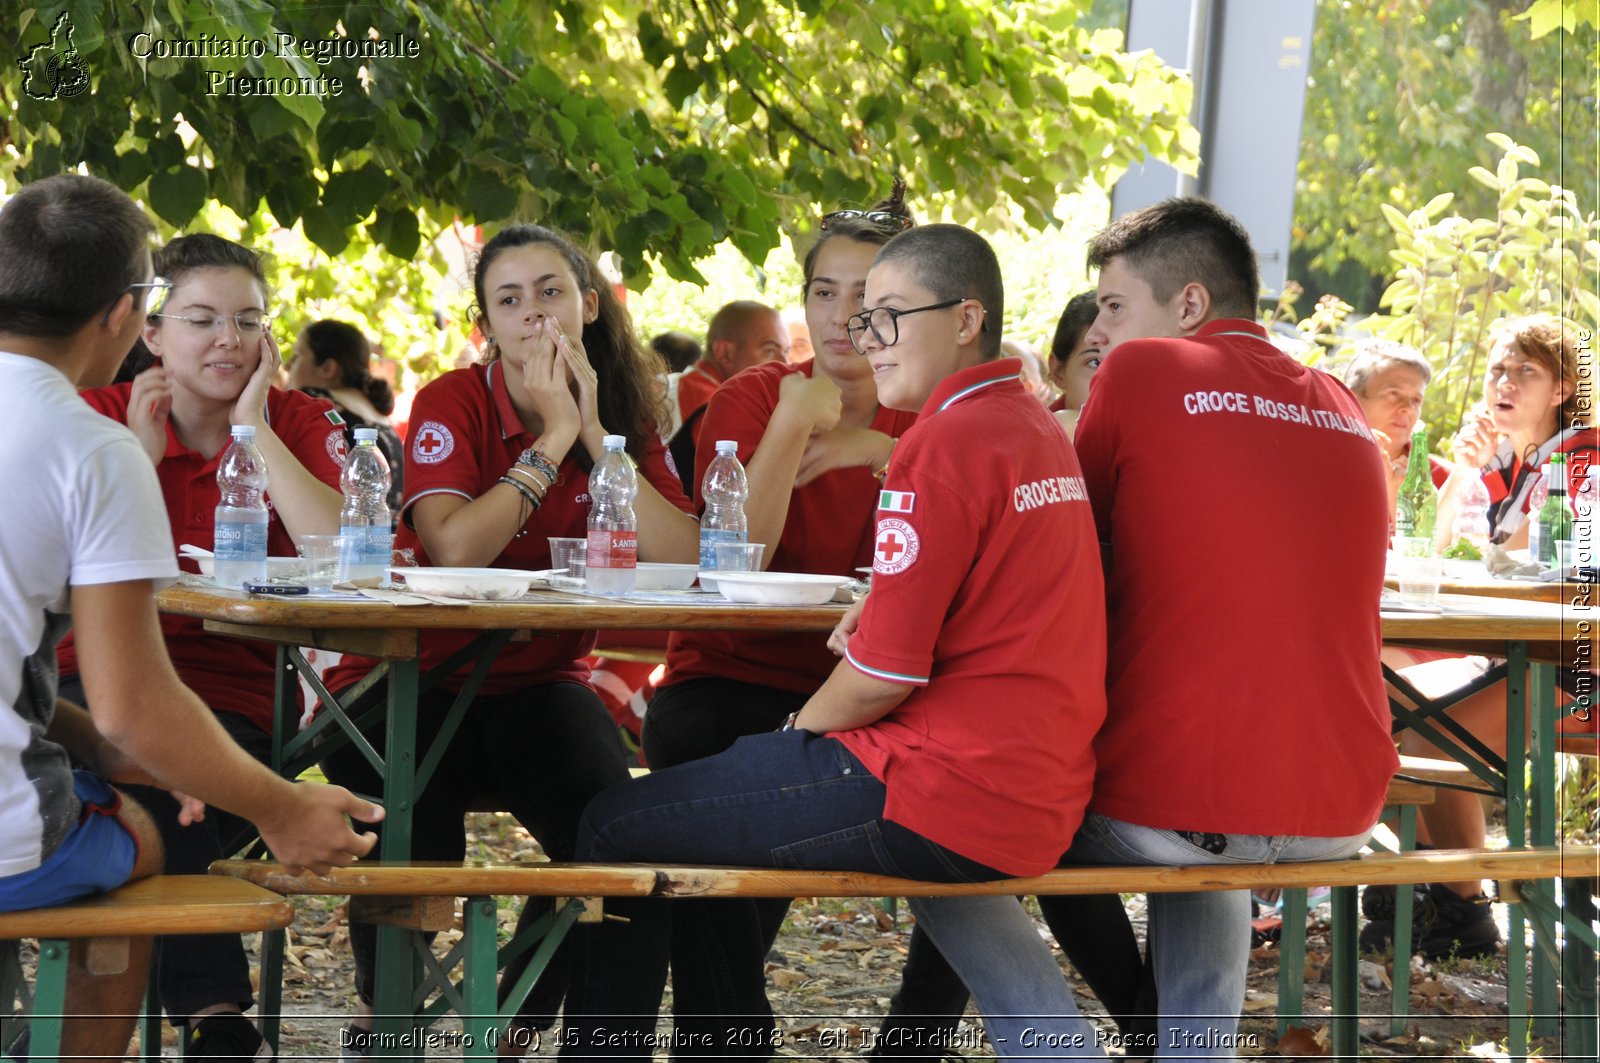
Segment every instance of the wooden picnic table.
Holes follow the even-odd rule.
[[[292,777],[322,754],[311,745],[332,735],[335,722],[354,731],[342,706],[312,679],[326,705],[336,706],[299,734],[299,675],[310,671],[298,647],[313,647],[377,658],[388,673],[386,744],[383,754],[384,802],[388,810],[379,858],[402,863],[411,856],[411,805],[426,783],[430,753],[415,748],[416,708],[420,685],[417,656],[422,631],[463,628],[483,632],[482,653],[494,653],[508,640],[543,631],[630,629],[703,629],[826,632],[838,623],[846,607],[834,604],[802,608],[737,605],[709,595],[685,595],[671,603],[536,592],[516,601],[454,605],[398,605],[377,601],[249,597],[240,592],[176,585],[158,596],[161,611],[202,618],[208,631],[279,644],[278,731],[274,766]],[[1552,663],[1593,662],[1593,625],[1579,631],[1580,615],[1571,605],[1452,593],[1442,597],[1440,613],[1383,612],[1382,628],[1385,641],[1506,657],[1513,677],[1508,709],[1508,763],[1520,766],[1529,753],[1523,726],[1532,705],[1534,782],[1530,793],[1521,771],[1501,771],[1495,778],[1508,803],[1508,831],[1513,846],[1552,844],[1555,824],[1554,749],[1550,736],[1555,712]],[[411,968],[402,931],[380,927],[376,1010],[381,1017],[411,1014]],[[1553,1014],[1554,982],[1536,973],[1533,1013]],[[1509,953],[1513,972],[1522,968],[1522,917],[1514,905]]]

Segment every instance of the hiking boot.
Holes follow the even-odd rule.
[[[1361,903],[1362,913],[1368,920],[1358,935],[1359,948],[1364,953],[1388,954],[1392,947],[1397,894],[1395,885],[1369,885],[1363,889]],[[1428,894],[1425,886],[1412,886],[1412,945],[1417,942],[1417,928],[1422,908],[1428,903]]]
[[[1487,896],[1463,898],[1442,884],[1413,887],[1413,917],[1411,942],[1406,955],[1420,952],[1427,960],[1436,961],[1451,958],[1473,959],[1495,955],[1501,939]],[[1359,947],[1365,952],[1386,953],[1390,951],[1394,935],[1395,886],[1369,886],[1363,891],[1362,910],[1369,920],[1358,936]]]
[[[205,1016],[187,1029],[187,1040],[183,1055],[187,1058],[197,1057],[248,1060],[271,1060],[275,1058],[274,1051],[251,1020],[236,1012],[223,1012]]]
[[[1474,959],[1496,955],[1501,939],[1499,930],[1494,920],[1490,899],[1481,894],[1468,898],[1461,897],[1443,884],[1433,884],[1428,887],[1429,904],[1419,907],[1415,951],[1420,951],[1430,962],[1449,958]]]

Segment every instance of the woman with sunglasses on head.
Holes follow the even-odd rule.
[[[549,569],[549,538],[586,536],[589,474],[609,433],[623,435],[640,472],[636,508],[639,560],[690,563],[698,556],[698,527],[657,433],[659,358],[639,345],[626,310],[591,258],[560,233],[523,223],[505,228],[486,243],[473,270],[478,324],[490,343],[485,361],[444,374],[419,391],[414,404],[405,468],[407,493],[396,545],[413,548],[421,565]],[[414,804],[412,859],[459,861],[467,848],[463,820],[469,804],[487,794],[531,832],[553,860],[573,858],[579,816],[594,793],[629,777],[628,762],[613,721],[588,683],[594,632],[562,632],[505,646],[496,657],[430,780]],[[376,931],[370,923],[351,923],[361,1010],[343,1040],[346,1056],[369,1052]],[[419,696],[417,748],[427,750],[476,664],[475,659]],[[564,945],[514,1022],[520,1026],[549,1027],[565,989]],[[361,753],[348,744],[324,760],[326,772],[367,794],[382,784]],[[419,667],[424,674],[469,644],[476,633],[450,631],[425,634]],[[378,662],[347,657],[328,672],[327,686],[337,693],[359,681]],[[519,927],[529,926],[551,908],[550,898],[532,898],[524,906]],[[501,985],[512,986],[526,962],[507,966]],[[383,749],[381,723],[367,737]]]
[[[293,557],[298,535],[337,533],[341,496],[337,490],[345,440],[330,403],[271,386],[282,360],[268,327],[268,288],[259,254],[209,233],[176,238],[154,256],[154,270],[174,285],[161,306],[149,316],[141,338],[156,362],[127,383],[86,390],[82,397],[99,412],[129,426],[157,469],[175,541],[209,549],[213,546],[214,510],[220,499],[215,470],[233,425],[252,425],[269,470],[268,554]],[[253,1003],[248,961],[237,935],[163,937],[158,943],[158,985],[170,1022],[188,1028],[185,1055],[251,1056],[271,1050],[241,1011]],[[199,620],[162,614],[160,621],[169,654],[184,682],[204,698],[233,739],[257,759],[270,764],[276,650],[270,644],[208,635]],[[236,851],[252,829],[243,820],[213,809],[199,822],[180,828],[178,801],[163,789],[132,787],[162,829],[166,873],[204,874],[210,862]],[[75,647],[69,634],[60,647],[63,697],[81,698]]]
[[[696,504],[705,505],[698,488],[715,453],[714,440],[735,440],[751,490],[746,505],[749,542],[767,544],[762,566],[769,570],[851,575],[871,563],[875,510],[880,484],[874,475],[886,465],[895,439],[915,422],[915,414],[880,407],[870,367],[851,344],[845,322],[860,309],[867,271],[879,247],[914,223],[904,206],[904,184],[897,180],[892,195],[869,211],[839,211],[823,217],[819,238],[805,256],[803,299],[815,357],[799,364],[769,362],[748,369],[722,384],[706,406],[694,471]],[[656,770],[720,753],[741,736],[775,730],[819,688],[835,665],[823,635],[687,631],[673,633],[669,642],[667,672],[645,715],[642,739],[646,762]],[[672,961],[678,1055],[713,1054],[770,1043],[774,1023],[764,990],[763,963],[788,909],[788,900],[689,901],[675,907]],[[737,955],[729,954],[728,936],[702,932],[705,919],[743,927]]]

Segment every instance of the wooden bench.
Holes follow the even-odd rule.
[[[891,897],[1168,892],[1324,885],[1333,887],[1334,957],[1333,1052],[1355,1056],[1359,1037],[1356,955],[1356,887],[1365,884],[1394,884],[1488,878],[1502,882],[1506,896],[1537,896],[1540,882],[1600,872],[1600,848],[1571,846],[1511,851],[1433,851],[1373,855],[1345,861],[1181,867],[1117,866],[1061,868],[1037,877],[972,884],[933,883],[846,871],[618,864],[531,863],[523,865],[362,863],[321,876],[288,876],[276,864],[236,860],[213,863],[212,874],[238,877],[282,893],[381,898],[420,902],[428,898],[466,898],[461,948],[466,971],[453,993],[469,1037],[469,1054],[487,1050],[521,997],[515,990],[504,1014],[495,1010],[494,896],[544,895],[571,899],[559,912],[550,933],[558,936],[580,916],[597,919],[605,897],[706,898],[729,897]],[[1595,948],[1592,930],[1586,939],[1569,927],[1569,951]],[[1588,985],[1587,1012],[1572,1012],[1569,1000],[1569,1015],[1593,1015],[1593,984]],[[539,948],[546,955],[556,944],[548,935]],[[537,972],[535,962],[523,977],[529,984]],[[1568,992],[1582,997],[1582,988],[1568,985]]]
[[[285,898],[247,881],[201,875],[148,877],[62,906],[0,913],[0,941],[9,944],[0,960],[0,1002],[6,1022],[5,1044],[11,1044],[10,1016],[18,1001],[30,1012],[30,1058],[36,1061],[57,1059],[60,1055],[70,944],[73,939],[90,939],[85,961],[91,973],[107,975],[122,973],[128,968],[132,938],[182,934],[235,933],[281,930],[292,922],[293,908]],[[23,938],[38,939],[39,947],[35,985],[31,995],[23,978],[14,942]],[[150,1040],[152,1028],[145,1029],[144,1056],[160,1058],[160,1039]]]

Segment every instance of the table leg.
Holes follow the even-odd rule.
[[[1331,1048],[1333,1056],[1341,1059],[1356,1060],[1359,1051],[1360,1031],[1357,930],[1359,924],[1356,886],[1338,886],[1331,889],[1332,970]]]
[[[1507,684],[1506,708],[1507,730],[1506,814],[1508,843],[1512,849],[1527,846],[1528,807],[1526,789],[1527,654],[1524,642],[1512,641],[1507,644]],[[1529,1006],[1527,968],[1526,932],[1522,904],[1508,902],[1507,975],[1508,1052],[1513,1059],[1525,1059],[1527,1055]]]
[[[389,673],[384,782],[385,819],[380,840],[380,859],[402,861],[411,858],[419,676],[417,660],[391,662]],[[374,987],[375,1030],[381,1035],[374,1054],[389,1055],[404,1051],[399,1045],[416,1029],[414,996],[420,973],[410,947],[409,932],[401,928],[380,925],[377,929]]]
[[[1530,751],[1532,785],[1529,801],[1530,815],[1529,842],[1533,845],[1555,844],[1557,833],[1555,723],[1555,669],[1543,663],[1532,665],[1530,677]],[[1524,909],[1525,918],[1542,922],[1547,933],[1537,934],[1533,945],[1532,984],[1532,1034],[1536,1036],[1555,1036],[1560,1029],[1556,987],[1557,956],[1550,950],[1554,928],[1540,911],[1531,907]]]

